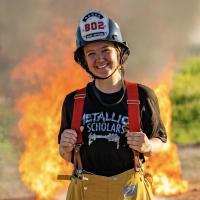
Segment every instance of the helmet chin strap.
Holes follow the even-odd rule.
[[[111,104],[105,103],[102,99],[99,93],[95,87],[94,83],[92,86],[92,87],[94,94],[98,100],[102,105],[106,107],[110,107],[115,106],[122,102],[123,99],[126,93],[126,88],[124,78],[124,69],[120,69],[122,80],[121,78],[122,84],[123,93],[122,95],[117,101]],[[117,68],[120,66],[116,67],[115,71],[110,75],[109,74],[109,78],[116,70],[117,69],[119,69]]]

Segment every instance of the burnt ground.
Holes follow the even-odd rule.
[[[189,190],[185,193],[177,196],[169,197],[158,197],[157,200],[200,200],[200,149],[200,145],[193,146],[178,146],[178,150],[181,162],[183,174],[183,178],[189,182]],[[20,176],[18,172],[17,167],[18,161],[11,159],[13,155],[2,155],[0,154],[0,200],[35,200],[34,194],[25,187],[20,180]]]

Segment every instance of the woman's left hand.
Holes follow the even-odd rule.
[[[127,143],[131,149],[135,150],[141,153],[147,153],[151,152],[152,146],[151,142],[150,141],[146,135],[145,133],[141,132],[128,132],[126,135],[127,139]]]

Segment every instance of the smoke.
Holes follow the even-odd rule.
[[[199,0],[151,0],[139,0],[141,1],[131,0],[124,1],[104,0],[99,1],[85,0],[75,0],[71,1],[63,0],[56,1],[52,0],[20,0],[14,1],[4,0],[0,0],[0,93],[4,92],[8,93],[9,88],[12,87],[12,83],[9,83],[9,74],[15,66],[33,48],[35,36],[41,32],[46,32],[51,29],[52,23],[59,18],[66,20],[66,28],[69,26],[75,29],[80,18],[85,12],[91,8],[99,9],[103,11],[113,19],[118,22],[121,28],[125,39],[129,44],[131,51],[131,55],[128,61],[127,68],[127,77],[137,81],[148,79],[149,80],[154,80],[172,59],[180,60],[187,50],[190,36],[194,28],[196,22],[199,17]]]

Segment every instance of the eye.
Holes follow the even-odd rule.
[[[111,52],[110,51],[110,49],[108,48],[106,48],[101,51],[105,53]]]
[[[96,54],[93,52],[91,52],[86,55],[89,57],[94,56]]]

